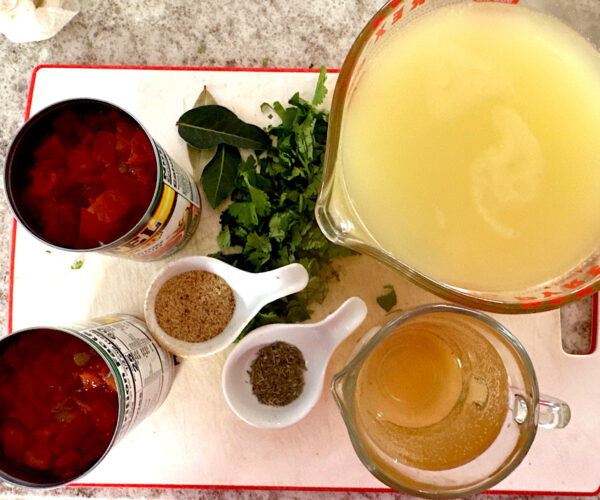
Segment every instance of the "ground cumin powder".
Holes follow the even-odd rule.
[[[158,292],[155,303],[155,312],[158,324],[168,335],[178,339],[190,342],[201,342],[211,339],[223,331],[231,319],[235,308],[235,298],[233,292],[225,280],[216,274],[205,271],[194,270],[179,274],[167,280]]]

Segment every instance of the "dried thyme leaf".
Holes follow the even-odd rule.
[[[261,404],[273,406],[285,406],[299,397],[304,387],[304,373],[306,365],[302,352],[295,346],[281,341],[262,347],[259,351],[248,372],[252,386],[253,393]]]

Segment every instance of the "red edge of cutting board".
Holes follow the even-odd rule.
[[[25,112],[25,120],[29,119],[36,78],[38,71],[45,68],[82,69],[154,70],[177,71],[218,71],[225,72],[229,71],[274,72],[318,72],[319,68],[255,68],[233,67],[180,67],[158,66],[118,66],[60,65],[40,65],[34,68],[30,83]],[[75,483],[68,487],[109,487],[191,489],[222,490],[253,490],[276,491],[320,491],[343,492],[393,492],[391,488],[365,488],[305,487],[234,485],[187,485],[165,484],[115,484]],[[12,327],[14,269],[17,223],[13,217],[12,227],[9,278],[7,327],[10,334]],[[484,492],[488,494],[550,495],[561,496],[597,496],[600,492],[600,484],[594,492],[572,492],[528,491],[494,490]],[[597,346],[598,295],[593,296],[592,343],[588,354],[594,352]],[[338,68],[327,72],[338,73]]]

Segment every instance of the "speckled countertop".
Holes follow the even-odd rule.
[[[206,0],[201,2],[188,0],[111,0],[81,0],[81,11],[63,30],[50,40],[35,43],[13,44],[0,35],[0,108],[2,112],[2,126],[0,130],[0,155],[3,161],[10,141],[23,121],[28,88],[33,69],[40,64],[146,65],[155,66],[220,66],[297,68],[324,65],[330,68],[339,68],[355,36],[382,3],[378,0],[317,0],[310,2],[283,0]],[[108,498],[161,498],[264,499],[277,498],[302,499],[323,498],[345,500],[398,498],[404,496],[387,493],[302,492],[152,489],[90,488],[64,488],[48,492],[36,492],[0,485],[0,498],[33,498],[49,496]],[[566,351],[585,352],[589,349],[589,339],[591,300],[564,309],[562,316],[565,334],[563,341]],[[2,268],[0,283],[0,335],[6,333],[11,217],[3,198],[0,204],[0,264]],[[492,499],[501,500],[503,496],[493,494]],[[597,29],[597,23],[590,29]]]

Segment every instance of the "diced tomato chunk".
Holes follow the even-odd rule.
[[[134,124],[130,122],[122,120],[117,120],[116,125],[116,133],[117,137],[127,141],[128,143],[132,138],[136,130],[136,128]]]
[[[76,177],[96,170],[96,164],[90,151],[83,147],[79,147],[67,151],[66,158],[66,164],[71,171]]]
[[[88,363],[87,367],[95,373],[102,378],[106,377],[110,372],[110,370],[108,366],[100,357],[96,356],[95,358]]]
[[[58,134],[54,133],[42,141],[42,142],[34,151],[33,155],[34,161],[51,160],[60,163],[64,162],[66,153],[66,149],[60,140]]]
[[[77,449],[80,445],[85,436],[93,430],[93,424],[91,418],[84,413],[81,407],[79,407],[72,412],[72,418],[69,422],[63,423],[55,438],[56,443],[64,450],[71,449]]]
[[[80,374],[81,383],[84,390],[89,390],[101,387],[104,383],[102,378],[97,374],[91,371],[87,370]]]
[[[76,205],[67,200],[60,200],[56,202],[51,200],[46,205],[46,211],[44,217],[43,236],[49,241],[66,246],[71,246],[76,239],[79,222],[79,214]]]
[[[135,127],[130,123],[122,120],[118,120],[116,124],[116,152],[119,159],[125,160],[130,156],[131,152],[131,140],[135,132]]]
[[[116,407],[114,406],[112,397],[102,397],[93,402],[91,415],[96,429],[102,433],[114,431],[116,424]]]
[[[97,216],[89,211],[88,209],[82,208],[80,212],[80,222],[78,232],[79,237],[91,242],[98,242],[106,244],[114,240],[114,229],[112,225],[100,221]]]
[[[4,423],[0,428],[0,440],[3,453],[10,459],[16,462],[21,462],[27,442],[27,429],[17,420],[10,419],[4,422]]]
[[[138,165],[153,162],[154,160],[154,152],[150,142],[143,130],[139,129],[134,134],[131,140],[131,152],[127,162],[130,165]]]
[[[96,161],[106,166],[114,164],[116,157],[116,139],[115,134],[107,131],[100,131],[96,136],[92,151],[92,155]]]
[[[74,132],[78,126],[79,119],[77,114],[73,110],[67,109],[60,112],[52,121],[52,127],[57,134],[62,135],[69,135]]]
[[[94,144],[95,143],[96,135],[95,133],[90,131],[86,133],[86,134],[81,140],[79,147],[86,150],[91,152]]]
[[[90,213],[95,214],[99,221],[107,224],[111,224],[126,216],[131,207],[131,202],[128,196],[120,190],[116,189],[108,189],[98,196],[88,209]]]
[[[105,378],[106,384],[109,391],[116,392],[116,382],[112,374],[111,375]]]
[[[81,453],[75,450],[70,449],[59,456],[54,462],[53,467],[57,469],[61,469],[74,468],[81,457]]]
[[[26,449],[23,456],[23,464],[31,468],[45,471],[50,470],[52,463],[52,455],[48,449],[42,446],[33,446]]]
[[[29,176],[31,181],[27,189],[30,194],[37,197],[44,198],[51,196],[53,192],[62,180],[66,179],[68,173],[60,163],[55,160],[38,160],[29,172]]]

